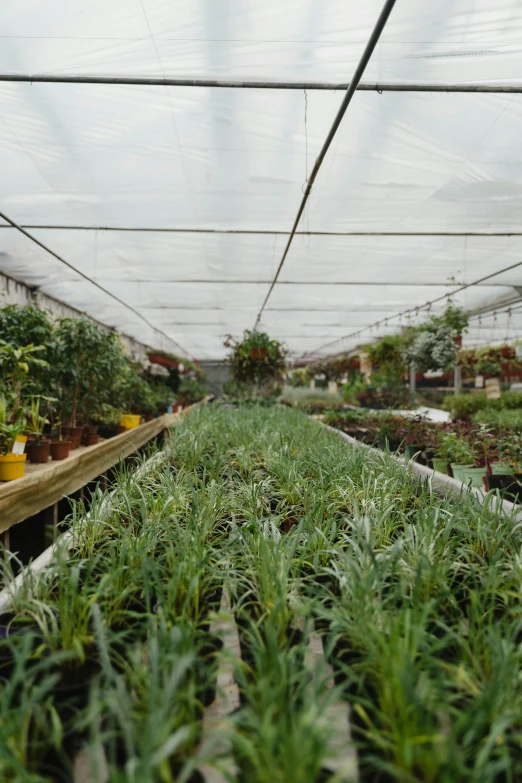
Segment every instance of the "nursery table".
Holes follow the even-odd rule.
[[[55,504],[64,497],[82,489],[88,482],[100,476],[104,478],[105,472],[170,427],[179,419],[179,414],[166,414],[125,432],[92,446],[79,448],[71,452],[70,456],[62,461],[51,461],[42,465],[27,463],[25,476],[13,481],[0,484],[0,533],[5,533],[10,527]],[[4,541],[6,549],[9,541]]]

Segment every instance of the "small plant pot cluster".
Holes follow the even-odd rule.
[[[24,475],[26,461],[37,464],[66,459],[70,451],[81,446],[95,446],[101,437],[112,437],[118,433],[118,427],[130,418],[134,420],[133,426],[138,426],[142,415],[153,417],[172,409],[173,404],[186,405],[201,399],[205,395],[202,369],[191,362],[186,361],[182,372],[172,370],[166,379],[154,375],[127,358],[118,334],[112,330],[104,330],[85,317],[59,319],[54,321],[43,311],[34,306],[25,307],[9,305],[0,309],[0,481],[14,480]]]
[[[490,424],[486,416],[480,411],[474,414],[472,420],[460,420],[442,425],[428,422],[419,417],[404,418],[390,413],[376,413],[361,409],[340,411],[330,411],[325,417],[326,422],[354,437],[384,450],[402,453],[408,460],[412,459],[441,473],[449,475],[462,482],[487,491],[498,490],[509,500],[517,501],[521,498],[522,448],[522,419],[519,427],[510,429],[502,423]],[[509,414],[516,413],[517,409],[510,409]]]

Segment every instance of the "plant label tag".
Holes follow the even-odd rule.
[[[12,449],[12,453],[17,455],[21,455],[24,453],[27,440],[27,436],[19,435],[15,439]]]
[[[501,397],[501,393],[500,382],[498,378],[489,378],[485,380],[486,396],[489,399],[498,399]]]

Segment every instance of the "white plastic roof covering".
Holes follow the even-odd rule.
[[[222,358],[224,337],[253,327],[280,260],[302,196],[303,187],[342,99],[342,92],[191,87],[0,83],[0,209],[31,232],[59,255],[133,307],[197,358]],[[294,354],[345,349],[398,328],[397,314],[522,261],[522,95],[377,92],[356,93],[320,172],[298,230],[319,233],[297,235],[259,326],[286,343]],[[13,74],[95,75],[349,82],[383,4],[378,0],[198,0],[68,0],[3,0],[0,10],[0,73]],[[443,84],[522,83],[522,9],[519,0],[398,0],[362,81]],[[12,228],[0,230],[0,270],[71,304],[151,345],[158,337],[138,318]],[[522,286],[522,264],[454,297],[472,311],[489,310],[491,314],[473,320],[468,341],[483,342],[521,335],[522,310],[494,316],[520,297],[514,287]],[[391,322],[334,343],[387,317]],[[471,236],[476,232],[520,235]]]

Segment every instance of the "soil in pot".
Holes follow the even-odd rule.
[[[67,458],[70,452],[72,444],[70,440],[63,440],[59,441],[55,441],[50,444],[50,451],[52,460],[59,461]]]
[[[60,675],[60,680],[55,687],[54,691],[55,699],[55,704],[60,705],[65,704],[69,706],[73,704],[83,707],[87,699],[92,679],[100,673],[101,669],[100,661],[96,658],[88,658],[83,662],[74,660],[66,662],[56,666],[56,670]]]
[[[27,457],[31,463],[44,464],[48,462],[50,455],[50,448],[51,444],[50,441],[42,441],[39,443],[26,443],[26,449]]]
[[[512,475],[497,475],[487,476],[488,489],[493,490],[497,489],[504,493],[504,498],[513,502],[522,502],[522,474],[514,474]]]

